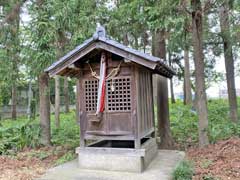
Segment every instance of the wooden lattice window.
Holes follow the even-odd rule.
[[[92,79],[90,80],[85,80],[85,100],[86,110],[87,112],[96,111],[97,107],[97,100],[98,84],[98,80]]]
[[[131,109],[131,81],[130,77],[118,77],[111,80],[107,81],[107,103],[108,111],[130,111]]]
[[[130,111],[131,109],[131,81],[130,77],[118,77],[111,80],[107,81],[107,93],[107,110],[110,111]],[[98,85],[99,81],[94,79],[90,79],[92,80],[85,80],[84,84],[85,86],[85,99],[86,111],[88,112],[92,112],[96,111],[97,107],[97,97]]]

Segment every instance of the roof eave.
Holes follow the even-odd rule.
[[[44,72],[48,73],[48,72],[52,70],[58,66],[59,66],[75,55],[77,54],[88,46],[92,43],[93,43],[97,40],[94,40],[92,37],[86,40],[80,45],[75,48],[71,51],[62,57],[60,58],[54,63],[49,67],[44,70]]]
[[[119,55],[132,61],[139,64],[139,60],[143,61],[142,62],[141,66],[142,65],[153,70],[154,71],[158,74],[162,75],[169,78],[176,74],[174,70],[165,63],[164,61],[157,57],[142,53],[133,49],[123,45],[115,41],[111,40],[109,40],[104,37],[105,38],[91,38],[87,40],[82,44],[78,46],[73,50],[68,53],[50,66],[47,69],[43,70],[51,75],[51,77],[58,73],[59,72],[54,72],[55,70],[56,69],[65,63],[72,58],[85,49],[86,49],[94,43],[96,43],[95,49],[96,48],[100,48]]]

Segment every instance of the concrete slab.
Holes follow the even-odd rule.
[[[37,180],[123,180],[121,179],[128,180],[171,180],[171,175],[174,170],[179,162],[183,160],[185,156],[185,153],[180,151],[166,150],[159,150],[157,156],[143,173],[135,173],[123,172],[107,171],[87,170],[79,168],[77,160],[72,161],[56,167],[49,170],[45,175]]]

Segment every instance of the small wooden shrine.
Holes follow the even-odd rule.
[[[95,148],[104,148],[105,152],[107,147],[111,149],[111,153],[118,149],[124,150],[124,148],[129,150],[141,149],[148,140],[155,141],[154,136],[155,131],[154,118],[153,90],[152,85],[152,74],[158,74],[170,79],[175,72],[159,58],[146,54],[123,45],[107,37],[103,27],[98,27],[96,33],[89,39],[61,58],[46,70],[50,77],[57,75],[73,77],[78,79],[79,91],[77,100],[79,103],[79,117],[81,134],[80,147],[77,151],[91,150]],[[87,140],[96,141],[96,143],[89,145]],[[84,154],[80,160],[84,159]],[[129,154],[130,151],[125,151]],[[106,165],[98,165],[101,166],[108,166]]]

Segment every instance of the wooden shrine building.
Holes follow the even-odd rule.
[[[46,70],[50,77],[57,75],[73,77],[78,79],[79,83],[79,91],[77,100],[79,104],[80,138],[80,149],[90,149],[92,147],[128,148],[137,149],[141,149],[144,143],[149,139],[154,139],[155,128],[154,121],[154,108],[153,99],[152,74],[158,74],[167,78],[171,78],[174,74],[173,69],[168,66],[163,60],[130,48],[107,37],[103,27],[98,27],[96,32],[93,36],[58,60]],[[87,140],[99,142],[94,145],[87,145]]]

